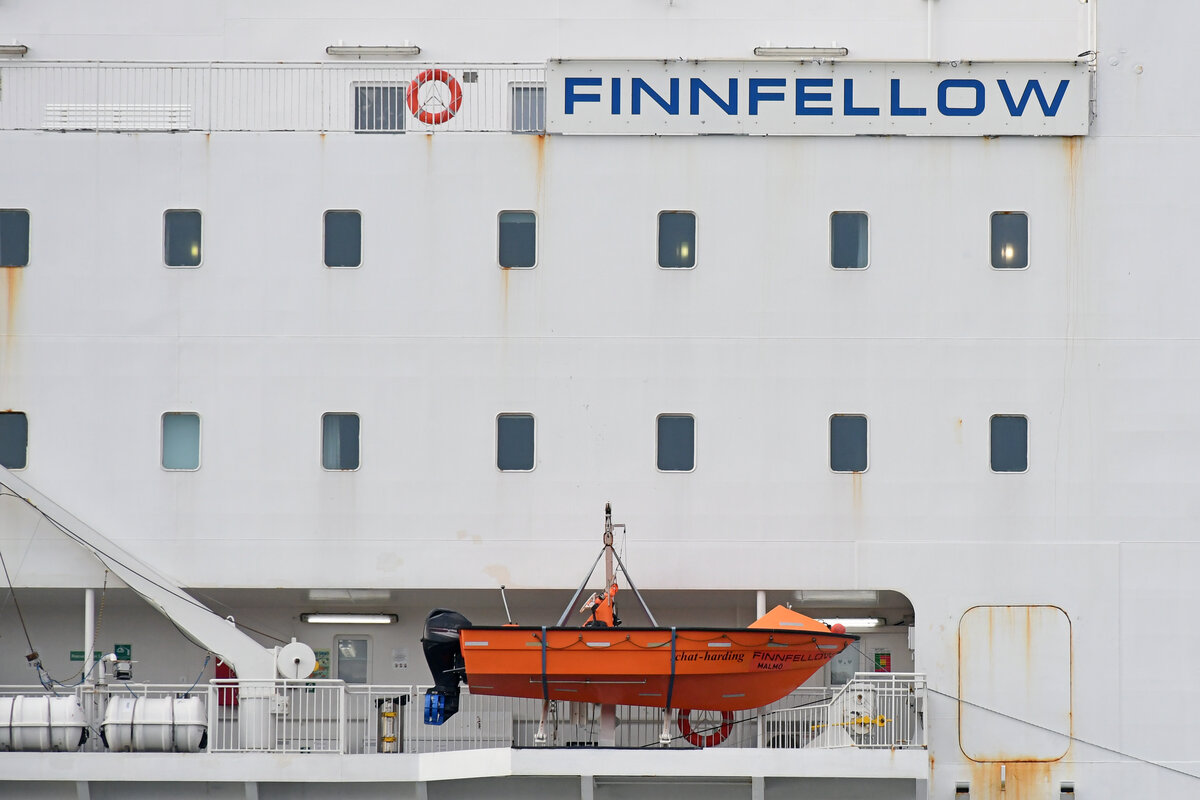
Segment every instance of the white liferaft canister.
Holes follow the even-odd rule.
[[[41,752],[54,751],[77,751],[86,738],[86,724],[83,710],[77,697],[34,696],[18,695],[0,697],[0,749],[4,750]]]
[[[196,696],[182,698],[127,696],[113,695],[107,705],[102,728],[105,742],[110,750],[138,752],[199,752],[206,742],[207,717],[203,698]]]

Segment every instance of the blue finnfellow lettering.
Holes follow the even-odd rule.
[[[1011,116],[1022,116],[1025,107],[1031,95],[1035,94],[1045,116],[1055,117],[1069,83],[1067,79],[1061,80],[1052,101],[1048,104],[1039,81],[1035,79],[1027,81],[1019,102],[1015,102],[1006,80],[1000,79],[998,83],[1002,94]]]
[[[833,111],[832,107],[810,107],[806,104],[811,101],[831,101],[832,92],[810,92],[809,88],[831,88],[834,80],[827,78],[796,78],[796,115],[832,115]]]
[[[749,115],[758,115],[759,102],[782,101],[785,95],[781,92],[767,92],[762,90],[766,88],[774,88],[786,86],[786,78],[749,78]]]
[[[690,84],[690,115],[698,115],[701,91],[728,115],[736,115],[738,102],[738,84],[736,78],[728,78],[728,102],[723,99],[700,78],[692,78]]]
[[[853,79],[847,78],[844,82],[844,114],[848,116],[877,116],[881,113],[879,107],[855,107],[853,101]]]
[[[890,99],[891,99],[890,112],[892,116],[925,116],[928,110],[923,107],[902,107],[900,104],[900,93],[901,83],[900,79],[892,78],[890,84],[891,84]]]
[[[984,86],[980,81],[973,79],[948,79],[940,82],[938,88],[938,111],[945,116],[977,116],[982,113],[984,106]],[[950,88],[966,88],[975,90],[975,105],[970,108],[949,107],[947,99],[947,93]]]
[[[575,102],[600,102],[600,94],[581,94],[576,91],[577,87],[601,87],[602,79],[598,77],[577,78],[567,77],[564,81],[565,89],[564,108],[565,114],[570,115],[574,113]]]
[[[641,110],[641,97],[643,93],[647,95],[671,115],[679,115],[679,78],[670,78],[670,101],[666,100],[654,91],[643,79],[633,78],[631,82],[632,99],[631,104],[631,114],[640,116]]]

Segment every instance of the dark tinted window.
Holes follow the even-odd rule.
[[[504,211],[499,214],[499,263],[502,268],[530,268],[536,264],[536,218],[532,212],[520,211]]]
[[[527,471],[534,469],[534,436],[535,428],[533,416],[528,414],[502,414],[497,417],[497,467],[503,471]]]
[[[991,444],[991,469],[996,472],[1025,472],[1028,467],[1028,419],[1023,415],[996,415],[991,418],[990,440]]]
[[[838,268],[858,269],[866,267],[868,262],[868,219],[866,214],[861,212],[836,212],[831,215],[831,262],[833,267]]]
[[[361,265],[361,214],[357,211],[331,211],[326,212],[324,218],[324,262],[327,267],[356,267]]]
[[[2,412],[0,416],[0,465],[8,469],[25,469],[27,460],[28,434],[28,424],[26,414],[19,412]]]
[[[998,269],[1020,269],[1028,266],[1028,216],[1022,212],[994,212],[991,217],[991,266]]]
[[[29,258],[29,212],[24,209],[0,209],[0,266],[19,267],[27,266]]]
[[[692,471],[695,465],[695,427],[694,418],[690,415],[660,415],[657,421],[657,468],[663,471]]]
[[[696,262],[696,219],[694,213],[685,211],[664,211],[659,214],[658,241],[658,263],[661,268],[693,268]]]
[[[832,470],[838,472],[862,472],[866,470],[868,462],[867,444],[867,418],[862,415],[835,415],[830,418],[830,465]]]
[[[356,470],[359,466],[359,440],[360,424],[358,415],[349,413],[330,413],[323,416],[322,465],[326,470]]]
[[[195,267],[201,263],[201,212],[194,210],[167,210],[164,215],[164,253],[165,265],[173,267]]]

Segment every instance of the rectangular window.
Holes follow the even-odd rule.
[[[328,267],[357,267],[361,265],[361,212],[350,210],[328,210],[324,216],[324,264]]]
[[[0,209],[0,267],[23,267],[28,265],[29,255],[29,211],[24,209]]]
[[[197,210],[169,210],[164,213],[164,261],[167,267],[195,267],[201,264],[201,213]]]
[[[369,640],[364,637],[338,637],[336,643],[336,678],[348,684],[366,684],[369,680]]]
[[[657,419],[657,468],[661,471],[677,471],[688,472],[693,470],[695,465],[695,423],[693,415],[677,414],[662,414]]]
[[[497,467],[502,471],[529,471],[534,468],[535,422],[533,416],[528,414],[500,414],[497,418]]]
[[[830,417],[830,468],[836,472],[865,472],[868,465],[868,433],[867,418],[862,415],[837,414]]]
[[[533,268],[536,263],[536,218],[534,213],[529,211],[502,211],[499,215],[498,251],[499,265],[504,268]]]
[[[197,414],[185,412],[169,412],[162,415],[162,468],[170,470],[194,471],[200,467],[200,419]]]
[[[540,85],[513,85],[512,90],[511,131],[521,133],[542,133],[545,129],[545,88]]]
[[[404,131],[407,112],[406,107],[406,97],[407,83],[398,85],[354,85],[354,131],[358,133],[395,133]]]
[[[862,212],[834,212],[830,218],[831,254],[831,263],[834,268],[843,269],[862,269],[868,266],[868,216]]]
[[[326,413],[322,419],[322,464],[325,470],[357,470],[359,466],[359,446],[360,424],[359,415],[351,413]]]
[[[843,686],[853,680],[855,673],[859,671],[860,652],[857,646],[846,648],[829,661],[829,686]]]
[[[1028,267],[1028,216],[1025,212],[1001,211],[991,214],[991,267],[998,269],[1022,269]]]
[[[658,224],[658,265],[664,268],[694,268],[696,261],[696,218],[694,213],[689,211],[664,211],[659,213]]]
[[[28,423],[26,413],[8,411],[0,413],[0,465],[11,470],[25,469],[27,463],[28,433]]]
[[[1025,472],[1028,468],[1028,419],[1022,415],[993,415],[990,421],[990,431],[991,469],[995,472]]]

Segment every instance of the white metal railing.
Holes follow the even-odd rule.
[[[512,747],[593,747],[599,741],[600,713],[598,705],[553,701],[546,721],[546,742],[535,741],[543,704],[539,700],[473,695],[463,690],[458,713],[440,727],[423,724],[424,686],[348,685],[336,680],[213,680],[201,687],[114,683],[59,691],[79,697],[92,735],[82,749],[96,751],[105,749],[98,733],[111,697],[179,698],[187,694],[203,696],[207,712],[207,740],[203,748],[209,752],[360,753],[424,753]],[[681,734],[677,712],[671,712],[669,748],[691,748],[704,741],[724,748],[924,748],[927,743],[925,723],[926,676],[912,673],[858,673],[846,686],[836,689],[803,687],[766,708],[737,712],[729,719],[715,713],[691,716],[692,742]],[[661,747],[662,710],[642,707],[616,706],[615,746],[623,748]],[[37,694],[42,687],[0,687],[0,695]],[[256,699],[258,712],[250,712]]]
[[[768,747],[859,748],[900,748],[923,747],[927,744],[924,715],[926,702],[926,681],[924,675],[912,673],[857,673],[853,679],[828,701],[807,705],[769,711],[762,716],[763,744]]]
[[[542,64],[290,63],[7,62],[0,65],[0,130],[117,131],[299,131],[384,133],[462,131],[543,132],[545,125],[545,70]]]

